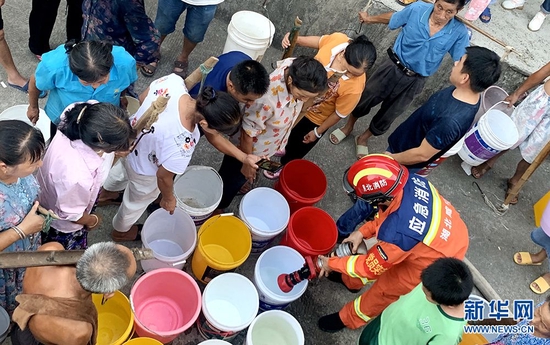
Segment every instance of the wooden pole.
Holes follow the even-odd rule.
[[[476,268],[467,258],[464,258],[464,262],[469,268],[473,276],[474,284],[475,286],[483,296],[486,300],[499,300],[501,299],[497,292],[493,288],[490,284]]]
[[[302,24],[302,21],[298,18],[300,17],[296,17],[294,22],[294,26],[291,30],[289,36],[290,43],[289,47],[285,48],[282,58],[283,59],[285,59],[291,57],[297,41]]]
[[[199,67],[193,71],[186,79],[185,77],[185,84],[188,90],[190,90],[196,85],[201,82],[202,78],[202,73],[200,69],[200,67]],[[215,57],[210,57],[202,64],[207,68],[213,68],[219,60]]]
[[[0,253],[0,269],[5,269],[29,267],[52,266],[75,265],[85,251],[83,250],[69,250],[67,251],[26,251],[16,252]],[[136,261],[151,259],[155,258],[153,251],[150,249],[134,248],[130,248],[134,255]]]
[[[534,172],[546,158],[550,153],[550,142],[548,142],[538,155],[535,158],[533,162],[521,177],[519,181],[514,186],[510,191],[504,202],[505,207],[510,204],[511,200],[512,200],[516,197],[523,186]]]

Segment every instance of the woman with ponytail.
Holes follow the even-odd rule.
[[[39,201],[46,208],[55,212],[61,218],[52,222],[49,231],[42,234],[42,242],[60,242],[66,250],[87,248],[87,232],[97,228],[101,221],[98,215],[94,214],[95,205],[100,189],[107,177],[114,159],[115,152],[127,151],[133,132],[126,114],[121,108],[111,104],[89,101],[85,103],[73,103],[66,108],[61,117],[58,131],[51,142],[44,158],[44,162],[37,175],[41,190]]]
[[[174,73],[154,81],[141,96],[142,104],[139,111],[130,119],[133,127],[160,96],[169,97],[165,108],[158,114],[158,118],[153,124],[150,132],[138,132],[136,142],[131,152],[113,167],[105,184],[100,202],[104,204],[121,202],[119,209],[113,220],[112,238],[116,241],[131,241],[140,239],[141,225],[134,224],[141,216],[149,204],[162,194],[160,206],[172,214],[176,206],[176,199],[173,193],[173,181],[175,176],[184,173],[190,161],[195,148],[202,134],[219,149],[234,155],[241,154],[240,161],[255,159],[243,153],[219,134],[231,135],[239,128],[242,116],[238,102],[226,92],[216,92],[210,87],[206,87],[198,96],[196,101],[190,97],[182,78]],[[118,194],[124,189],[123,195]]]

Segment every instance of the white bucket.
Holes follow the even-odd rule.
[[[240,11],[233,14],[227,30],[228,34],[223,51],[225,53],[232,51],[240,51],[248,55],[254,60],[261,61],[268,47],[271,45],[275,31],[274,25],[268,18],[258,13],[251,11]]]
[[[519,137],[517,129],[513,121],[504,113],[498,110],[491,110],[482,116],[478,123],[466,134],[464,144],[458,154],[467,165],[473,166],[477,166],[496,155],[500,152],[508,149],[518,142]]]
[[[125,96],[125,97],[128,102],[128,104],[126,110],[129,116],[131,116],[135,114],[138,110],[140,108],[140,104],[139,100],[133,97],[129,96]]]
[[[186,260],[192,253],[196,246],[197,238],[196,226],[190,216],[186,214],[183,210],[176,208],[172,216],[165,209],[160,208],[152,213],[145,221],[141,235],[144,248],[148,248],[153,250],[156,259],[146,260],[141,261],[142,268],[147,272],[157,269],[164,268],[171,268],[182,269]]]
[[[221,201],[223,190],[223,183],[221,178],[217,171],[211,167],[203,166],[189,166],[183,174],[175,179],[174,186],[174,192],[177,202],[177,206],[190,215],[196,225],[202,224],[212,213],[217,207]]]
[[[286,307],[292,302],[301,297],[306,290],[308,285],[308,281],[304,280],[294,287],[290,292],[286,293],[280,290],[278,286],[277,279],[279,275],[291,273],[303,267],[305,260],[303,256],[294,249],[286,246],[274,246],[261,254],[256,263],[254,271],[254,283],[259,293],[260,305],[260,310],[282,309]]]
[[[483,311],[483,319],[485,320],[490,319],[489,314],[491,310],[490,311],[490,306],[488,301],[484,299],[484,298],[474,294],[469,295],[469,300],[479,301],[479,300],[483,301],[484,306]],[[496,339],[498,335],[499,334],[487,333],[482,333],[482,334],[488,342],[489,343]]]
[[[288,203],[284,197],[277,191],[271,188],[263,187],[258,187],[247,193],[242,199],[239,208],[239,217],[249,227],[252,237],[252,253],[260,253],[269,243],[272,239],[282,232],[287,227],[290,216],[290,211]]]
[[[30,121],[27,116],[27,112],[28,106],[26,103],[21,105],[16,105],[9,108],[0,113],[0,120],[20,120],[32,125]],[[42,133],[46,142],[50,139],[50,121],[47,115],[43,109],[39,108],[39,118],[36,124],[36,127],[41,130]]]
[[[503,89],[497,86],[493,85],[486,89],[481,95],[481,102],[480,107],[476,115],[473,124],[477,123],[480,117],[492,109],[499,110],[509,115],[513,112],[514,107],[508,107],[508,103],[503,100],[508,97],[508,93]]]
[[[230,343],[222,340],[214,339],[209,339],[211,340],[207,340],[200,343],[197,345],[233,345]]]
[[[212,339],[229,340],[234,338],[239,332],[248,327],[258,313],[259,302],[258,301],[258,294],[255,287],[249,279],[237,273],[225,273],[216,277],[210,281],[203,292],[202,307],[202,312],[198,322],[198,330],[205,339]]]
[[[305,342],[304,334],[301,326],[297,320],[290,314],[286,312],[278,310],[271,310],[258,315],[251,324],[248,331],[245,345],[268,345],[272,344],[283,345],[303,345]]]

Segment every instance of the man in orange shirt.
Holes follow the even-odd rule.
[[[421,271],[438,258],[447,257],[464,258],[468,245],[468,234],[466,226],[453,206],[438,193],[434,186],[425,179],[416,175],[409,176],[408,170],[392,158],[385,155],[369,155],[350,166],[344,177],[344,186],[347,192],[373,205],[378,205],[380,212],[374,220],[366,223],[343,241],[353,243],[353,254],[364,239],[375,238],[379,241],[363,255],[354,255],[346,257],[321,257],[324,275],[329,273],[329,279],[342,282],[352,293],[358,291],[367,283],[374,282],[370,288],[355,300],[347,304],[337,313],[324,316],[319,319],[319,326],[323,331],[336,332],[346,327],[354,329],[363,326],[380,313],[390,304],[419,284]]]

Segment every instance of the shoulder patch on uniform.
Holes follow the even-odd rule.
[[[386,262],[388,259],[388,258],[384,251],[383,250],[380,245],[377,245],[377,250],[379,253],[382,259],[384,259]]]

